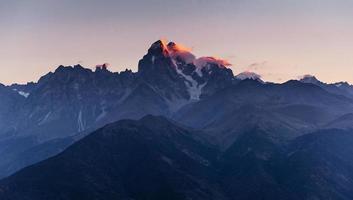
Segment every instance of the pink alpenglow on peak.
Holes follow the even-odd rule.
[[[194,65],[200,68],[204,67],[209,63],[218,65],[219,67],[223,67],[232,66],[232,64],[226,60],[224,59],[219,58],[210,56],[206,57],[201,57],[195,60],[194,61]]]
[[[185,63],[190,64],[188,63],[193,63],[196,58],[191,52],[191,49],[179,44],[173,42],[169,42],[171,43],[168,43],[167,48],[168,51],[170,56],[174,59],[180,59],[184,61]]]
[[[224,59],[212,56],[203,56],[198,58],[192,53],[192,49],[181,44],[173,42],[169,42],[169,44],[166,39],[162,39],[153,44],[159,44],[163,48],[163,52],[165,56],[170,56],[172,59],[177,60],[181,60],[187,64],[193,64],[198,68],[202,68],[208,65],[209,64],[214,64],[224,68],[232,65],[231,63]]]

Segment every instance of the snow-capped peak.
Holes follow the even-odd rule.
[[[249,79],[254,80],[258,80],[262,82],[261,77],[262,76],[258,74],[253,72],[246,71],[244,72],[239,73],[237,76],[235,76],[236,79],[243,80]]]
[[[224,87],[232,82],[234,76],[231,70],[226,67],[231,65],[230,63],[222,59],[214,57],[201,57],[197,58],[191,51],[191,49],[180,44],[163,40],[159,40],[152,44],[147,53],[140,61],[138,70],[139,76],[144,77],[152,84],[158,84],[162,89],[161,82],[167,85],[171,85],[170,88],[175,88],[175,90],[162,91],[165,93],[173,93],[167,98],[172,98],[175,92],[177,98],[181,97],[182,98],[189,96],[189,100],[199,100],[204,95],[208,95],[212,93],[219,87]]]

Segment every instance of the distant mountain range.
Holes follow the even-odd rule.
[[[56,70],[45,75],[37,82],[23,85],[0,86],[0,177],[5,177],[22,170],[0,182],[0,199],[256,199],[260,195],[265,199],[353,199],[353,175],[352,141],[353,117],[353,86],[345,82],[326,84],[311,76],[306,76],[300,80],[292,80],[281,84],[265,82],[257,74],[246,72],[234,76],[226,61],[212,57],[197,58],[188,50],[173,42],[157,41],[151,45],[146,54],[139,62],[138,73],[128,70],[118,73],[110,72],[105,64],[97,67],[95,71],[79,66],[59,66]]]
[[[353,98],[353,86],[349,84],[346,82],[339,82],[330,84],[324,83],[320,81],[314,76],[309,75],[305,75],[300,81],[304,83],[311,83],[321,87],[328,91],[332,93],[338,94],[344,96],[346,96],[350,98]]]

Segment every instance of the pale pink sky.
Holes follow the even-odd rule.
[[[34,0],[0,1],[0,24],[1,28],[0,39],[0,82],[6,84],[17,82],[37,81],[39,77],[61,65],[73,65],[79,62],[83,65],[92,68],[98,63],[110,62],[112,71],[119,71],[129,68],[136,71],[138,61],[146,52],[150,44],[162,37],[185,45],[192,48],[196,56],[215,56],[222,57],[233,63],[233,70],[235,74],[245,70],[253,71],[262,75],[264,80],[282,82],[306,74],[313,74],[323,81],[330,82],[343,80],[353,83],[353,1],[349,0],[223,0],[216,1],[206,0],[151,0],[147,1],[97,0]]]

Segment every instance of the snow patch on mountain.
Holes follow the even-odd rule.
[[[78,114],[78,132],[81,132],[85,130],[85,128],[82,118],[82,110],[80,110]]]
[[[236,79],[243,80],[249,79],[254,80],[260,80],[261,82],[261,75],[257,74],[253,72],[252,72],[247,71],[243,72],[239,74],[236,76],[235,77]]]
[[[201,85],[199,85],[197,81],[192,78],[191,76],[187,75],[184,74],[181,69],[180,70],[176,64],[175,64],[175,68],[177,73],[180,75],[186,80],[185,83],[186,86],[190,96],[190,100],[200,100],[200,97],[202,93],[202,88],[208,83],[205,83]],[[175,61],[173,62],[174,64],[175,62]]]
[[[26,98],[28,98],[30,94],[31,93],[28,93],[23,91],[19,91],[16,89],[12,89],[15,91],[20,95]]]
[[[51,114],[51,112],[48,112],[45,116],[38,124],[40,126],[46,123],[48,120]]]
[[[209,67],[211,63],[212,64],[219,66],[217,67],[225,68],[227,66],[231,66],[232,64],[226,60],[224,59],[219,58],[211,56],[207,56],[205,57],[201,57],[194,60],[194,62],[193,62],[196,67],[200,69],[205,67]]]

